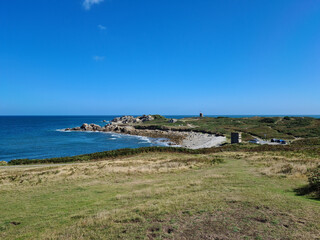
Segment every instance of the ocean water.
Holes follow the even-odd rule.
[[[66,132],[60,130],[69,127],[73,127],[80,126],[84,123],[94,123],[103,126],[107,123],[101,121],[105,120],[109,121],[118,116],[0,116],[0,161],[9,161],[13,159],[27,158],[32,159],[38,159],[54,157],[69,156],[125,148],[135,148],[139,147],[165,145],[159,139],[110,133],[90,132]]]
[[[109,133],[91,132],[67,132],[61,131],[61,129],[79,126],[85,123],[94,123],[103,126],[106,124],[103,120],[109,121],[118,116],[0,116],[0,161],[9,161],[13,159],[27,158],[32,159],[37,159],[55,157],[69,156],[125,148],[133,148],[149,146],[161,146],[166,145],[158,139],[143,137]],[[224,115],[227,117],[251,117],[248,115]],[[191,115],[183,116],[165,116],[169,118],[176,118],[191,117]],[[320,116],[311,116],[319,118]]]

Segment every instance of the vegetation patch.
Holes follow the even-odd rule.
[[[167,118],[161,115],[151,115],[154,119],[155,120],[167,120]]]
[[[290,139],[299,138],[320,137],[320,123],[319,119],[308,117],[291,117],[287,116],[285,117],[259,117],[241,118],[219,117],[215,118],[209,117],[184,118],[175,123],[169,123],[165,120],[149,121],[134,126],[141,129],[152,129],[167,130],[165,129],[189,131],[190,130],[216,134],[224,134],[228,136],[232,131],[238,131],[247,134],[251,137],[256,137],[265,138],[266,135],[269,139],[274,138],[280,138],[290,140]],[[245,137],[246,141],[251,138]]]
[[[309,170],[308,174],[308,178],[309,186],[310,191],[315,193],[316,197],[320,198],[320,165],[318,165],[318,166],[314,168]]]
[[[276,119],[275,118],[271,118],[267,117],[269,118],[263,118],[259,120],[259,122],[264,123],[271,123],[271,124],[276,122]]]

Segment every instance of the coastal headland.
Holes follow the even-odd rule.
[[[145,115],[137,117],[129,116],[116,117],[103,127],[93,123],[89,124],[85,123],[81,126],[70,128],[66,128],[65,131],[88,131],[111,132],[122,134],[126,134],[151,137],[154,138],[164,138],[170,146],[179,146],[194,149],[216,147],[220,146],[225,143],[229,143],[231,132],[238,132],[242,133],[242,140],[246,142],[254,138],[269,140],[273,138],[284,139],[290,142],[300,139],[320,136],[320,119],[308,117],[291,117],[287,116],[283,117],[245,117],[241,118],[221,117],[191,117],[179,119],[172,119],[159,115]]]
[[[216,147],[222,145],[226,140],[225,135],[208,132],[198,131],[193,131],[191,127],[180,127],[183,125],[178,125],[179,128],[167,126],[164,124],[158,127],[153,125],[149,126],[145,122],[156,123],[160,120],[164,123],[173,124],[179,121],[176,119],[166,119],[165,117],[158,115],[144,115],[139,117],[125,116],[115,118],[109,123],[102,127],[96,124],[91,123],[91,124],[84,123],[81,127],[67,128],[64,131],[87,131],[108,132],[112,132],[116,133],[150,137],[155,138],[163,138],[162,142],[167,142],[168,145],[193,149]]]

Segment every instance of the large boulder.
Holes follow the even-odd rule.
[[[83,126],[80,127],[80,129],[85,131],[89,129],[90,125],[89,127],[89,124],[85,123],[81,125]]]
[[[121,116],[123,117],[118,117],[113,119],[111,122],[117,123],[120,124],[126,124],[133,123],[135,120],[136,119],[132,116]]]
[[[102,130],[101,126],[100,126],[96,124],[91,123],[91,124],[84,123],[80,128],[80,130],[85,131],[98,131]]]
[[[139,121],[145,122],[146,121],[150,121],[154,120],[154,117],[150,115],[144,115],[140,117],[137,117],[141,120]]]
[[[140,123],[142,121],[138,118],[136,118],[133,123]]]
[[[111,122],[120,122],[121,121],[120,117],[119,117],[112,119]]]
[[[128,134],[132,133],[135,129],[135,128],[130,126],[126,126],[121,128],[121,132]]]
[[[115,119],[111,120],[111,123],[122,124],[126,124],[137,123],[141,122],[150,121],[154,120],[154,117],[150,115],[142,115],[144,116],[136,117],[136,118],[132,116],[125,116],[114,118]]]
[[[94,123],[90,124],[90,128],[94,131],[98,131],[102,130],[101,126],[100,126],[96,124],[92,124]]]

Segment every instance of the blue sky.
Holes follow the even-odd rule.
[[[54,0],[0,0],[0,115],[93,114],[142,114],[147,113],[174,114],[197,114],[200,110],[207,114],[320,114],[320,0],[161,0]]]

